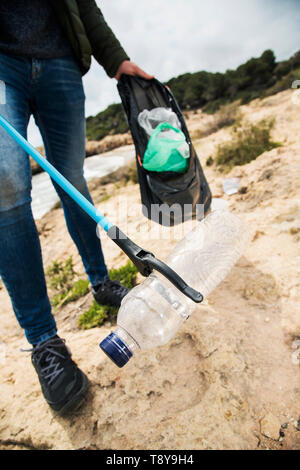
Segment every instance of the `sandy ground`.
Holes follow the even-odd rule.
[[[224,177],[213,167],[205,167],[206,158],[213,153],[219,143],[229,139],[229,129],[224,129],[194,143],[215,197],[227,199],[231,209],[242,217],[253,234],[251,245],[226,279],[195,312],[168,345],[149,352],[140,352],[122,371],[113,365],[100,350],[98,344],[112,328],[110,324],[87,331],[79,331],[76,318],[91,304],[91,294],[65,307],[56,314],[60,335],[66,339],[75,359],[91,380],[91,389],[83,407],[67,419],[55,417],[42,398],[37,378],[30,362],[30,355],[19,351],[26,343],[14,317],[5,289],[0,290],[1,313],[0,426],[0,448],[7,449],[290,449],[300,449],[300,382],[298,354],[300,350],[300,139],[299,105],[292,103],[292,91],[287,91],[241,108],[245,116],[254,122],[266,117],[275,117],[274,139],[283,143],[282,147],[264,154],[246,166],[237,167]],[[131,184],[121,189],[100,206],[108,214],[120,204],[121,210],[114,211],[113,220],[135,237],[136,241],[164,258],[175,243],[162,234],[159,243],[157,239],[144,240],[142,234],[148,223],[140,212],[133,210],[139,202],[139,186]],[[46,215],[39,223],[45,267],[54,259],[65,259],[72,254],[78,270],[82,272],[80,260],[66,231],[61,208]],[[123,265],[127,259],[112,242],[104,237],[102,242],[109,267]],[[229,197],[222,192],[222,179],[232,176],[240,177],[242,192]],[[193,133],[212,118],[199,112],[190,114],[188,125]],[[102,190],[95,181],[90,185],[95,201],[99,200]],[[132,211],[125,219],[124,200]]]

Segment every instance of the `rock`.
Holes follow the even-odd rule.
[[[263,172],[258,180],[259,182],[262,181],[267,180],[265,179],[270,179],[272,176],[274,172],[272,169],[267,169],[263,171]]]
[[[247,186],[242,186],[239,190],[239,194],[246,194],[248,190]]]
[[[86,156],[90,156],[103,153],[125,145],[131,145],[133,141],[131,135],[128,133],[124,134],[109,135],[99,141],[86,141]]]
[[[280,436],[281,423],[277,417],[270,413],[267,413],[261,421],[260,426],[261,424],[261,432],[264,436],[274,440],[278,440]]]

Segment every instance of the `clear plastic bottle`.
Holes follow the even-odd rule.
[[[140,349],[151,349],[166,344],[176,333],[180,326],[190,315],[196,307],[195,303],[180,292],[165,278],[154,271],[144,282],[134,288],[130,292],[123,300],[118,314],[117,325],[117,330],[102,341],[100,347],[119,367],[123,367],[136,351]],[[228,211],[214,211],[203,220],[181,241],[177,245],[167,258],[166,263],[173,269],[192,287],[201,292],[206,298],[226,276],[242,254],[249,241],[249,233],[240,218]]]

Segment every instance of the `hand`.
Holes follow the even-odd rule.
[[[122,74],[125,74],[134,76],[138,76],[147,80],[150,80],[154,78],[154,76],[148,74],[139,67],[134,63],[128,60],[124,60],[121,64],[118,69],[117,73],[115,77],[116,80],[119,80]]]

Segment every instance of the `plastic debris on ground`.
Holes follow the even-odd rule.
[[[240,183],[238,178],[229,178],[231,179],[224,180],[222,184],[223,184],[223,189],[226,195],[232,195],[238,193]]]

